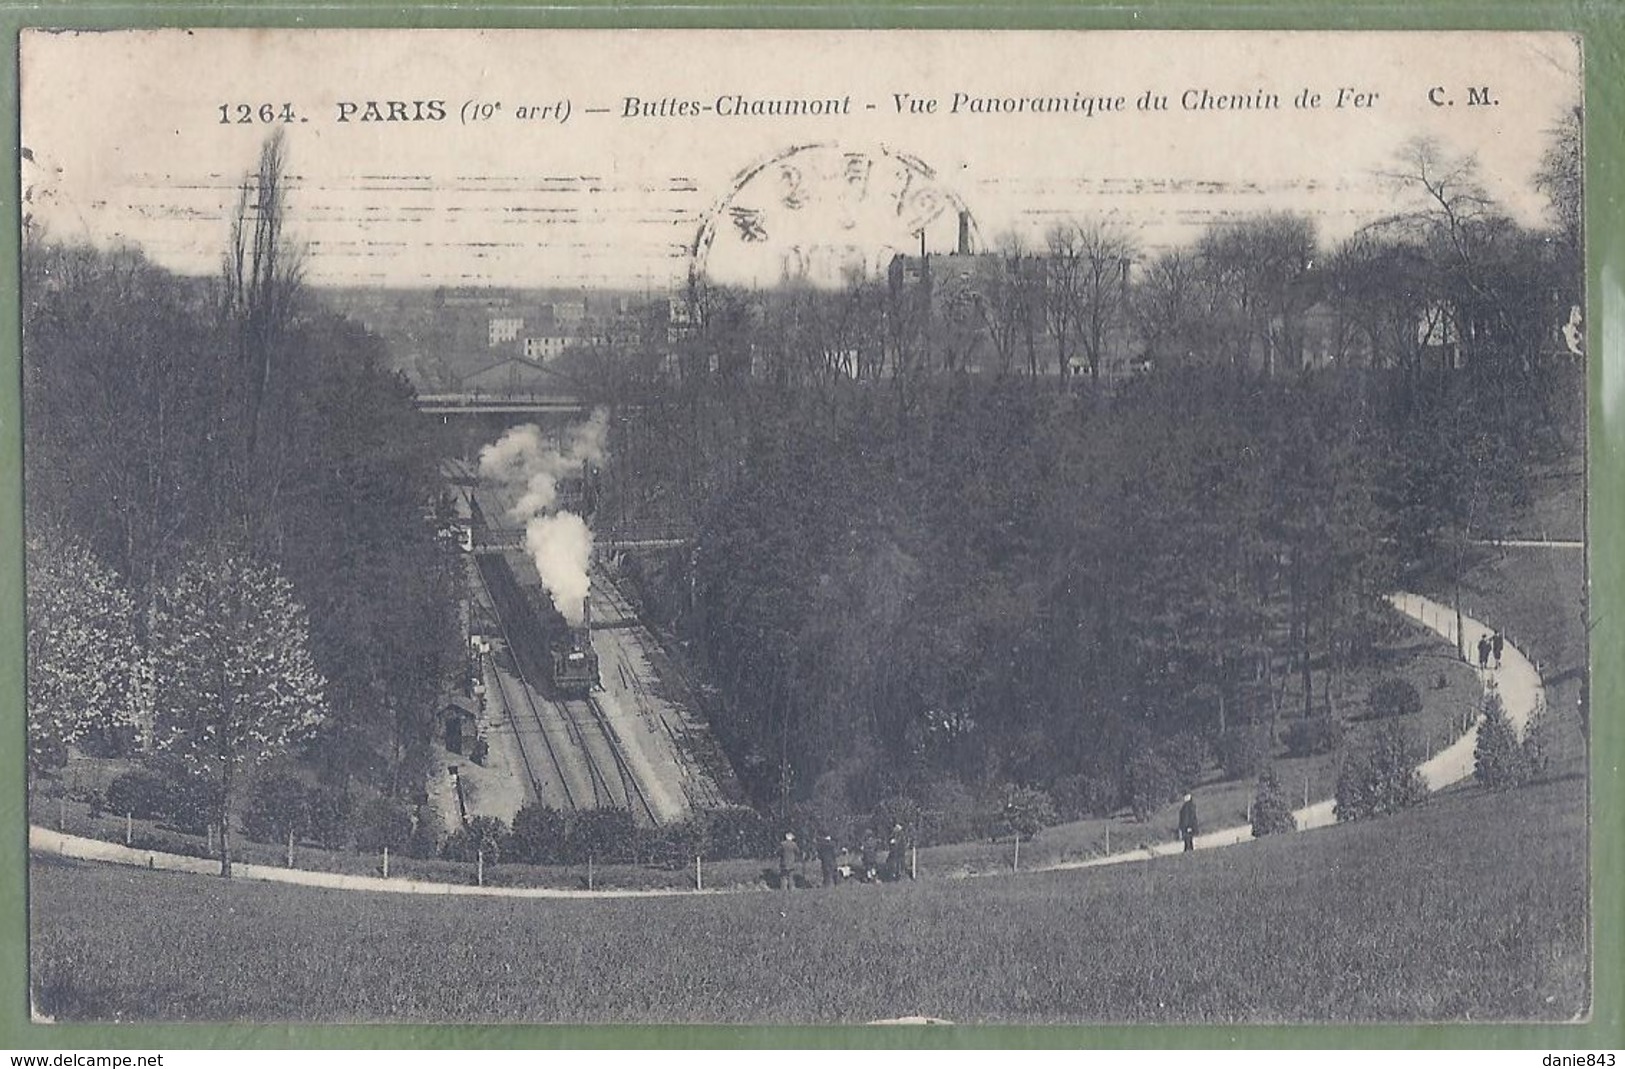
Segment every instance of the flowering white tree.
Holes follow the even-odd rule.
[[[210,550],[189,559],[157,593],[153,646],[156,693],[156,742],[161,749],[176,753],[211,778],[221,836],[221,875],[231,876],[229,819],[245,769],[266,762],[309,736],[324,718],[324,682],[309,652],[309,622],[289,583],[274,567],[228,550]]]
[[[141,660],[134,634],[133,602],[115,574],[86,549],[51,527],[35,526],[26,536],[26,692],[29,762],[37,769],[63,762],[67,747],[96,732],[132,725],[136,684]]]

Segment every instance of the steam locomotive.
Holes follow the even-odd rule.
[[[583,624],[572,628],[553,605],[550,595],[539,586],[520,586],[507,560],[495,554],[478,556],[475,562],[503,622],[516,661],[528,680],[544,684],[558,697],[584,697],[600,685],[598,659],[590,638],[590,604],[584,604]]]
[[[544,609],[551,611],[557,626],[553,629],[550,647],[550,679],[554,691],[561,696],[584,698],[600,686],[598,658],[592,644],[590,632],[590,599],[583,599],[583,625],[571,628],[548,602]]]

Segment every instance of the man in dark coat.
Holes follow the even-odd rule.
[[[1198,823],[1195,805],[1192,794],[1187,793],[1184,797],[1178,820],[1178,830],[1184,845],[1184,852],[1191,852],[1194,848],[1194,838],[1198,831]]]
[[[1504,645],[1504,640],[1502,634],[1497,631],[1491,636],[1491,651],[1495,668],[1498,669],[1501,667]]]
[[[1487,668],[1492,645],[1489,636],[1481,636],[1477,644],[1478,664],[1481,670]]]
[[[786,832],[779,846],[779,884],[781,889],[787,891],[793,889],[796,870],[799,864],[800,852],[793,833]]]
[[[887,841],[887,855],[884,867],[884,878],[890,881],[900,880],[904,873],[904,853],[906,849],[906,839],[902,824],[894,824]]]
[[[833,886],[838,882],[837,865],[837,850],[835,842],[826,831],[816,840],[816,851],[820,864],[823,886]]]

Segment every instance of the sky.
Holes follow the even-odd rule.
[[[872,272],[896,250],[952,249],[963,209],[978,248],[1012,234],[1033,245],[1057,222],[1099,219],[1125,229],[1150,251],[1187,242],[1213,221],[1263,210],[1307,213],[1330,243],[1402,206],[1390,172],[1406,139],[1433,136],[1450,153],[1476,153],[1484,185],[1516,219],[1538,223],[1546,204],[1531,182],[1552,126],[1580,101],[1580,44],[1566,34],[1264,32],[167,30],[23,34],[21,61],[24,210],[32,226],[59,240],[138,244],[158,263],[185,274],[213,273],[227,239],[237,187],[270,129],[284,129],[288,150],[290,235],[305,247],[307,280],[318,285],[672,288],[695,267],[730,281],[770,282],[787,270],[828,278],[859,263]],[[821,114],[751,115],[786,100]],[[1070,110],[1032,113],[1031,98],[1064,99]],[[1166,110],[1141,109],[1144,94],[1166,97]],[[1295,106],[1302,91],[1320,94],[1319,107]]]

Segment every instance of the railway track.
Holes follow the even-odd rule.
[[[642,814],[651,827],[658,825],[659,821],[652,805],[625,758],[624,751],[598,698],[588,697],[585,701],[591,711],[594,720],[607,743],[618,772],[627,809]],[[633,805],[634,796],[637,804]]]
[[[506,623],[487,582],[482,567],[476,561],[474,569],[486,598],[490,602],[519,683],[517,688],[510,687],[499,667],[493,662],[493,673],[514,730],[515,741],[532,786],[532,795],[539,800],[543,798],[542,782],[537,774],[536,765],[516,718],[521,705],[528,708],[535,723],[546,751],[547,763],[551,768],[570,808],[581,807],[556,749],[548,733],[546,723],[536,706],[522,666],[514,652]],[[512,693],[516,688],[521,694],[521,701],[515,701]]]
[[[512,687],[493,663],[493,668],[505,707],[509,710],[517,745],[535,797],[544,797],[537,766],[542,763],[553,771],[571,809],[624,808],[653,826],[659,822],[652,805],[626,759],[623,749],[604,709],[596,698],[564,699],[541,695],[541,700],[562,726],[585,771],[586,784],[570,774],[576,763],[563,760],[549,730],[548,719],[537,703],[538,692],[527,677],[521,653],[516,648],[502,608],[486,575],[484,560],[475,560],[474,568],[487,601],[492,605],[518,684]],[[546,750],[546,763],[533,756],[517,721],[522,707],[527,709]],[[482,509],[470,494],[471,520],[476,527],[486,526]],[[509,607],[523,611],[524,605]],[[625,612],[624,598],[619,603]]]

